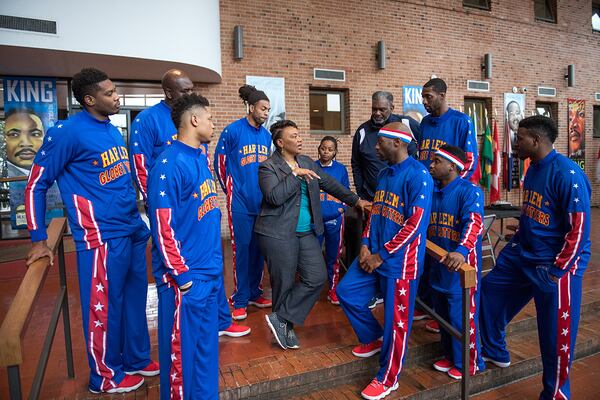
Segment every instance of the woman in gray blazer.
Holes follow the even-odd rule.
[[[296,124],[288,119],[275,123],[271,128],[272,139],[276,149],[270,157],[259,166],[259,183],[263,196],[261,211],[254,228],[258,236],[259,246],[267,261],[272,291],[272,313],[266,316],[267,323],[280,346],[285,349],[299,347],[299,343],[293,329],[294,324],[302,324],[317,300],[327,277],[326,268],[320,247],[316,236],[323,233],[323,227],[320,204],[320,188],[347,204],[361,208],[369,204],[347,189],[333,178],[322,171],[310,157],[301,155],[302,141]],[[297,272],[300,277],[299,281],[294,280]]]

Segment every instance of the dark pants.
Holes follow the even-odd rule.
[[[270,277],[272,292],[272,310],[280,317],[294,324],[302,324],[318,298],[327,278],[326,268],[319,243],[313,232],[298,233],[291,239],[277,239],[258,234],[259,247],[267,262]],[[299,279],[296,283],[296,273],[300,274]]]

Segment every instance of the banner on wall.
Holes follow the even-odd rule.
[[[286,115],[285,108],[285,82],[284,78],[272,77],[246,76],[246,84],[254,86],[259,90],[264,91],[270,101],[271,110],[267,121],[263,124],[268,131],[270,126],[277,121],[284,120]]]
[[[585,100],[567,99],[568,105],[568,157],[575,162],[584,170],[585,164]]]
[[[504,108],[505,140],[510,139],[510,148],[513,154],[505,156],[505,160],[512,160],[505,168],[511,172],[504,175],[510,177],[504,181],[504,187],[509,190],[520,187],[520,179],[523,166],[516,151],[516,135],[519,123],[524,118],[525,112],[525,95],[516,93],[504,93]]]
[[[415,119],[420,123],[423,117],[428,114],[423,105],[422,100],[422,86],[403,86],[403,109],[402,111],[403,115],[409,116]]]
[[[58,108],[56,96],[56,80],[40,78],[7,77],[3,78],[4,97],[4,129],[2,137],[5,144],[5,154],[0,155],[6,160],[6,177],[12,177],[27,176],[32,166],[33,161],[43,142],[45,134],[50,127],[56,122],[58,115]],[[22,229],[26,228],[24,196],[26,181],[9,182],[9,193],[11,216],[11,225],[13,229]],[[62,203],[57,185],[55,184],[47,191],[47,203],[46,224],[51,218],[63,216]]]

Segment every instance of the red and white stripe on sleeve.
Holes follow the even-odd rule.
[[[33,163],[29,176],[25,191],[25,199],[26,217],[27,227],[29,231],[33,231],[39,229],[38,222],[39,218],[37,214],[35,199],[35,189],[44,171],[45,168]],[[45,216],[41,215],[41,221],[45,221]],[[45,205],[45,198],[44,203]]]
[[[584,230],[585,216],[583,212],[573,212],[569,214],[569,220],[571,227],[570,231],[566,235],[564,244],[559,254],[557,255],[555,263],[558,268],[563,270],[568,269],[575,259],[577,254],[579,253],[582,242],[582,238]]]
[[[136,174],[137,183],[144,198],[147,198],[147,182],[148,172],[145,163],[145,158],[144,154],[133,154],[133,161]]]
[[[156,210],[156,221],[158,230],[159,246],[158,246],[167,267],[173,271],[173,275],[179,275],[189,270],[185,260],[181,253],[178,241],[175,238],[175,233],[171,225],[172,217],[172,210],[169,208],[160,208]]]
[[[465,178],[469,172],[473,169],[473,163],[474,159],[473,154],[472,152],[466,152],[466,155],[467,161],[463,170],[461,171],[460,176],[463,178]]]
[[[471,251],[475,248],[477,242],[478,236],[482,233],[483,229],[483,225],[481,215],[477,213],[472,212],[469,216],[469,221],[465,235],[462,239],[459,245],[464,247]]]
[[[409,242],[415,235],[418,230],[423,219],[424,213],[424,209],[420,207],[413,207],[413,215],[405,221],[404,225],[396,235],[389,241],[385,243],[384,247],[388,253],[392,254],[396,252]]]

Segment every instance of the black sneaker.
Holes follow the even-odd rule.
[[[369,301],[368,306],[368,308],[371,309],[375,308],[378,304],[380,304],[384,302],[383,298],[380,298],[376,296],[375,296]]]
[[[287,323],[279,318],[275,312],[272,313],[265,316],[267,323],[280,347],[287,350],[287,335],[288,331],[287,327]]]
[[[286,340],[287,348],[293,349],[297,349],[300,347],[298,339],[292,327],[287,332]]]

